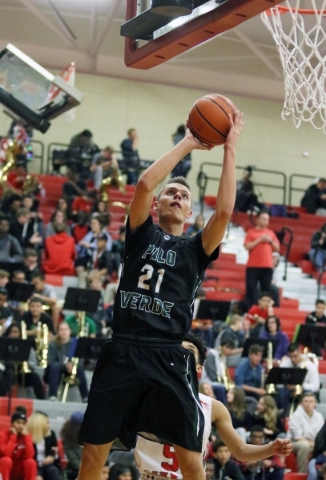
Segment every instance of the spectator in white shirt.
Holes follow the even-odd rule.
[[[306,392],[302,396],[300,404],[294,413],[290,418],[289,429],[289,436],[293,443],[293,450],[296,454],[297,458],[298,473],[306,473],[307,471],[308,458],[314,447],[315,439],[319,431],[322,427],[324,423],[323,415],[315,410],[316,403],[316,399],[314,394],[310,392]]]
[[[307,368],[307,373],[304,380],[302,386],[304,391],[312,392],[318,395],[320,387],[320,382],[318,370],[318,366],[309,358],[302,354],[299,344],[293,343],[288,346],[288,356],[283,358],[281,362],[280,367],[289,368],[293,367],[296,368]],[[290,385],[287,387],[291,387]]]

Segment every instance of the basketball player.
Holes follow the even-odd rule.
[[[287,455],[292,451],[292,446],[289,439],[278,439],[272,443],[262,446],[245,445],[233,427],[229,412],[221,402],[199,393],[199,397],[203,410],[205,422],[204,433],[202,447],[202,456],[205,457],[209,436],[211,432],[211,424],[213,424],[221,438],[235,458],[241,461],[247,461],[254,462],[275,455]],[[169,445],[165,445],[150,441],[142,437],[139,437],[136,444],[135,453],[135,460],[142,480],[162,480],[162,478],[181,479],[182,477],[179,467],[178,461],[174,449]],[[204,342],[201,337],[190,333],[185,336],[182,346],[186,349],[190,350],[195,356],[197,373],[200,377],[205,360],[207,349]]]
[[[206,150],[211,149],[198,142],[188,130],[184,138],[167,153],[160,158],[145,171],[137,183],[126,226],[126,237],[121,278],[114,305],[112,342],[104,346],[94,372],[86,413],[80,431],[79,440],[84,446],[78,480],[99,480],[101,470],[115,439],[127,450],[134,446],[137,432],[153,440],[173,445],[175,450],[184,480],[205,480],[201,454],[203,437],[204,419],[197,391],[197,381],[192,385],[188,378],[196,376],[194,357],[188,350],[182,348],[181,343],[191,324],[192,318],[192,305],[195,293],[203,278],[205,270],[212,261],[218,257],[220,243],[223,237],[234,206],[236,185],[235,168],[235,148],[243,123],[243,114],[236,112],[234,122],[230,116],[231,128],[224,145],[224,162],[217,195],[216,208],[202,232],[192,237],[183,236],[184,223],[191,215],[191,195],[189,186],[183,177],[174,178],[161,188],[153,207],[158,212],[158,225],[154,225],[150,212],[153,202],[154,190],[167,177],[182,158],[194,149]]]

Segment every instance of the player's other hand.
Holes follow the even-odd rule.
[[[229,147],[233,148],[236,146],[237,140],[244,125],[244,114],[241,112],[237,111],[234,117],[234,121],[231,114],[229,115],[230,123],[231,127],[225,142],[224,147],[225,149]]]
[[[273,455],[288,456],[291,452],[293,447],[291,441],[287,438],[283,439],[277,438],[272,444]]]

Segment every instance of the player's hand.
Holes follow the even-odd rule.
[[[293,447],[291,442],[290,439],[286,438],[287,439],[282,439],[278,438],[271,444],[272,446],[273,455],[286,456],[288,456],[291,452]]]
[[[224,145],[224,149],[227,149],[229,147],[235,147],[239,136],[242,129],[244,125],[244,119],[243,121],[244,114],[237,110],[234,117],[234,121],[231,114],[229,116],[230,123],[231,127],[227,137]]]
[[[191,142],[192,146],[191,150],[197,149],[202,150],[210,150],[214,147],[212,146],[208,146],[202,143],[197,139],[194,136],[190,130],[188,126],[188,122],[187,120],[186,127],[186,131],[185,138],[189,141]]]

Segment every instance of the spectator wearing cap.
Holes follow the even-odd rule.
[[[74,239],[66,233],[66,225],[63,223],[55,223],[54,228],[55,234],[45,239],[45,258],[43,262],[42,268],[45,273],[52,274],[74,276],[74,261],[76,252]]]
[[[88,213],[90,213],[96,200],[97,196],[96,192],[92,191],[88,191],[84,195],[76,197],[72,203],[72,212],[75,217],[79,211],[84,211]]]
[[[70,417],[63,425],[60,434],[60,436],[63,442],[63,446],[66,456],[68,460],[68,464],[65,472],[68,480],[75,480],[78,474],[82,451],[82,446],[78,442],[78,436],[79,432],[84,416],[84,412],[80,411],[75,411]]]
[[[13,236],[9,232],[9,223],[8,219],[4,217],[0,217],[0,262],[22,262],[23,252],[22,248],[18,240]]]
[[[18,480],[22,479],[27,480],[35,480],[37,473],[37,465],[34,459],[34,448],[31,436],[27,433],[26,422],[27,422],[26,415],[20,412],[15,412],[11,418],[11,425],[10,429],[0,432],[0,473],[2,476],[2,480]]]

